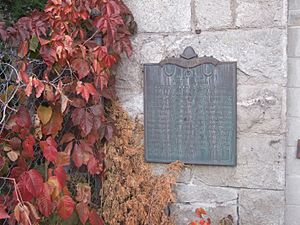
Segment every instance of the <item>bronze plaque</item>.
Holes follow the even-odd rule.
[[[205,57],[199,58],[191,47],[187,47],[180,58],[172,58],[166,59],[157,64],[146,64],[144,67],[144,102],[145,112],[144,116],[145,128],[145,141],[146,161],[150,162],[169,163],[178,160],[188,164],[221,165],[233,166],[236,165],[236,73],[237,69],[236,62],[221,62],[211,57]]]

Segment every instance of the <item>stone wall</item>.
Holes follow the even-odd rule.
[[[298,47],[300,43],[300,1],[296,0],[289,0],[289,10],[288,49],[288,113],[287,122],[288,126],[287,143],[287,154],[286,179],[287,183],[286,196],[286,224],[291,225],[298,225],[300,220],[300,187],[299,189],[300,181],[300,160],[296,158],[297,140],[300,139],[300,106],[299,102],[300,90],[300,48]]]
[[[134,47],[134,53],[131,59],[123,58],[123,64],[118,67],[117,88],[119,97],[125,108],[132,116],[143,117],[143,74],[142,69],[144,63],[157,63],[166,57],[179,56],[186,46],[192,46],[199,55],[211,55],[222,61],[238,61],[238,67],[238,158],[237,167],[196,166],[187,166],[178,182],[176,189],[178,197],[178,203],[172,207],[173,215],[177,216],[178,225],[184,225],[193,219],[194,210],[198,207],[205,207],[214,220],[230,214],[234,217],[236,224],[245,225],[275,225],[284,224],[285,181],[286,85],[287,77],[286,68],[287,60],[286,51],[287,35],[286,24],[287,4],[285,0],[135,0],[125,0],[134,15],[139,27],[138,34],[132,39]],[[154,169],[159,172],[164,170],[164,165],[153,165]]]

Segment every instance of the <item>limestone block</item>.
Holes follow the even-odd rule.
[[[287,143],[287,145],[291,147],[295,147],[296,149],[298,139],[300,139],[300,118],[293,117],[289,117],[287,121],[288,125],[287,124],[288,128]]]
[[[288,147],[286,151],[286,175],[289,176],[300,176],[300,160],[296,158],[297,147]]]
[[[291,57],[299,57],[300,55],[300,28],[298,27],[292,27],[288,29],[288,56]]]
[[[288,87],[296,87],[300,88],[300,58],[289,58],[288,61]]]
[[[286,181],[287,185],[286,194],[286,201],[289,203],[287,204],[296,205],[300,205],[300,187],[299,189],[300,181],[300,176],[294,175],[290,175],[292,176],[287,176]]]
[[[292,10],[300,9],[300,4],[299,0],[288,0],[289,5],[289,9]]]
[[[286,206],[285,219],[285,224],[288,225],[299,225],[300,217],[300,206],[294,205],[288,205]]]
[[[240,225],[248,225],[252,224],[255,225],[284,225],[284,191],[255,190],[241,190],[240,195],[240,206],[239,210],[240,214]]]
[[[300,10],[290,10],[289,13],[289,20],[288,24],[291,26],[299,26],[300,24]]]
[[[237,27],[256,27],[277,26],[284,26],[286,21],[285,14],[286,11],[284,1],[280,0],[237,0],[236,17],[237,15],[236,22]]]
[[[209,0],[211,1],[203,0],[196,0],[194,4],[195,4],[194,10],[195,16],[195,25],[196,29],[203,29],[201,30],[210,29],[214,29],[227,28],[232,26],[233,22],[232,14],[231,9],[231,1],[229,0]]]
[[[142,113],[143,105],[141,105],[143,97],[141,96],[143,92],[143,74],[142,69],[144,63],[157,63],[166,57],[179,56],[187,46],[191,45],[200,56],[207,55],[213,55],[218,59],[222,61],[237,61],[239,70],[238,77],[238,85],[278,84],[281,85],[286,85],[286,65],[282,60],[285,50],[285,31],[277,29],[269,29],[265,30],[250,30],[245,31],[233,30],[225,32],[203,32],[200,36],[191,34],[182,35],[172,34],[167,35],[153,34],[139,34],[134,40],[134,56],[129,59],[125,59],[118,68],[117,79],[117,92],[120,99],[132,108],[134,112]],[[271,88],[277,93],[275,108],[276,109],[274,113],[278,115],[280,100],[284,101],[284,93],[276,86]],[[273,118],[270,123],[274,122]]]
[[[200,202],[202,203],[214,205],[225,205],[229,204],[236,203],[238,196],[237,191],[236,189],[217,187],[207,186],[202,184],[198,185],[192,185],[178,184],[180,185],[176,185],[175,191],[177,196],[177,202],[180,203],[188,203],[188,204]]]
[[[286,31],[278,29],[266,29],[264,30],[236,30],[212,32],[204,32],[200,35],[193,34],[187,35],[169,35],[164,38],[166,49],[165,56],[179,56],[185,48],[187,46],[192,46],[198,54],[200,56],[206,55],[209,56],[213,56],[222,61],[237,61],[238,67],[243,73],[239,79],[239,83],[258,85],[258,83],[267,83],[286,85],[286,61],[282,59],[286,52]]]
[[[238,98],[237,107],[237,127],[239,132],[251,132],[269,134],[279,134],[285,132],[285,122],[281,119],[285,117],[286,108],[284,104],[285,100],[284,96],[285,88],[275,85],[265,85],[261,86],[247,85],[238,85],[237,100]]]
[[[191,0],[182,0],[179,2],[176,0],[145,0],[141,1],[131,0],[124,0],[126,4],[132,12],[138,25],[138,32],[166,32],[187,31],[191,31]]]
[[[196,185],[204,184],[208,185],[228,187],[237,187],[271,189],[277,189],[282,190],[285,186],[285,141],[283,136],[274,136],[258,134],[239,134],[238,137],[237,146],[238,158],[236,167],[193,166],[193,176],[192,183]]]
[[[288,116],[295,117],[300,117],[300,103],[299,99],[300,95],[300,88],[288,88],[287,90],[288,104],[287,102],[288,108]]]

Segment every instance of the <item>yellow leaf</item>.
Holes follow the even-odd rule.
[[[52,198],[55,199],[57,199],[62,190],[62,188],[59,182],[57,177],[55,176],[53,176],[49,178],[47,182],[52,190],[53,190],[52,194]]]
[[[52,115],[52,111],[53,112],[51,107],[50,106],[48,107],[40,105],[38,108],[37,112],[38,114],[39,119],[40,119],[43,124],[47,124],[50,120]]]

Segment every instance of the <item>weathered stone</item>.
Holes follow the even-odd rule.
[[[289,14],[289,20],[288,24],[291,26],[299,26],[300,24],[300,10],[292,10],[294,11],[290,11]]]
[[[183,183],[187,184],[190,183],[192,175],[191,172],[191,168],[189,166],[185,166],[181,172],[178,178],[177,179],[177,183]],[[152,165],[152,169],[155,175],[160,175],[167,172],[168,164],[150,164]]]
[[[198,208],[205,208],[209,217],[210,217],[213,222],[212,225],[217,225],[219,220],[229,215],[231,215],[234,219],[236,225],[237,217],[238,219],[237,212],[237,206],[234,202],[234,204],[222,205],[214,205],[214,206],[207,204],[203,203],[183,204],[179,204],[181,203],[174,205],[171,207],[171,215],[175,217],[176,224],[180,225],[184,225],[188,224],[193,221],[199,220],[199,217],[196,216],[195,211]]]
[[[300,176],[294,175],[290,175],[292,176],[287,176],[286,181],[287,188],[286,193],[286,201],[289,203],[287,204],[296,205],[300,205],[300,187],[299,189],[300,183]]]
[[[289,176],[300,176],[300,160],[296,158],[297,147],[288,147],[286,151],[286,175]]]
[[[292,205],[288,205],[286,206],[285,217],[285,224],[288,225],[299,225],[300,217],[300,206]]]
[[[284,225],[284,191],[255,190],[241,190],[240,195],[240,206],[239,210],[240,214],[240,224],[243,225],[259,224],[260,225]]]
[[[237,118],[237,127],[239,132],[251,132],[269,134],[279,134],[285,132],[285,123],[282,119],[286,113],[286,109],[283,102],[285,102],[284,93],[285,89],[283,87],[275,85],[270,86],[270,85],[259,86],[239,85],[238,87]]]
[[[238,154],[237,167],[217,167],[197,166],[193,166],[193,176],[192,183],[196,185],[201,185],[203,184],[216,186],[231,187],[259,188],[264,189],[277,189],[282,190],[285,186],[285,157],[284,149],[285,141],[282,136],[273,136],[258,134],[240,134],[238,137],[237,150]]]
[[[157,63],[165,57],[179,56],[186,46],[192,45],[200,56],[205,55],[213,55],[220,60],[225,61],[237,61],[240,71],[238,77],[238,84],[254,85],[267,83],[268,84],[277,84],[284,85],[286,78],[286,63],[280,63],[285,50],[283,44],[285,31],[274,29],[267,30],[245,31],[209,32],[203,32],[201,36],[189,34],[185,35],[156,35],[140,34],[134,40],[135,50],[135,54],[130,60],[126,60],[119,66],[117,80],[117,88],[119,97],[123,100],[129,101],[132,96],[142,93],[142,88],[143,72],[142,74],[143,63]],[[137,109],[136,111],[140,113],[141,105],[136,105]],[[133,105],[142,101],[135,101]],[[138,99],[142,99],[140,96]]]
[[[195,28],[204,30],[207,29],[214,29],[227,28],[232,26],[233,22],[232,14],[231,9],[231,1],[229,0],[209,0],[211,1],[203,0],[198,0],[194,2],[195,6],[194,8],[195,18]]]
[[[300,139],[300,128],[299,130],[300,124],[300,117],[298,118],[295,117],[291,118],[289,117],[287,121],[288,132],[287,135],[287,144],[288,146],[296,148],[298,139]]]
[[[300,58],[289,58],[288,63],[288,74],[289,72],[288,79],[288,87],[292,87],[290,88],[296,87],[300,88],[300,69],[299,71],[300,65]]]
[[[288,29],[288,34],[289,32],[288,39],[288,56],[291,57],[296,57],[300,56],[300,28],[296,27],[292,27]]]
[[[236,25],[239,27],[256,27],[277,26],[283,26],[286,22],[285,11],[286,13],[284,1],[280,0],[237,0],[237,4],[236,13],[237,16],[236,21]]]
[[[237,190],[228,188],[215,187],[203,185],[191,185],[178,184],[180,185],[176,185],[175,191],[176,191],[177,198],[177,202],[180,203],[188,203],[188,204],[200,202],[201,203],[209,204],[214,205],[225,205],[229,204],[236,203],[238,197]]]
[[[299,99],[300,93],[300,88],[289,88],[287,89],[288,105],[288,116],[295,117],[300,117],[300,103]]]
[[[267,83],[286,85],[286,63],[282,61],[282,55],[285,55],[286,49],[285,41],[286,31],[278,29],[266,29],[264,30],[236,30],[212,32],[204,32],[200,35],[169,35],[164,38],[166,45],[165,56],[176,56],[180,55],[186,46],[192,46],[198,54],[200,56],[206,55],[210,56],[212,55],[216,58],[222,61],[238,61],[238,68],[247,75],[243,77],[238,81],[249,85],[252,84],[256,85],[259,83]]]
[[[125,0],[126,4],[132,12],[138,25],[138,32],[166,32],[187,31],[191,31],[191,0],[183,0],[179,2],[175,0],[146,0],[142,1],[130,0]]]
[[[300,9],[300,4],[299,0],[288,0],[289,4],[289,9],[291,10],[295,10]]]

